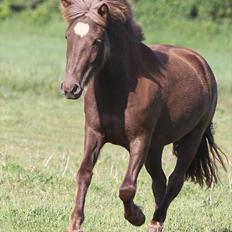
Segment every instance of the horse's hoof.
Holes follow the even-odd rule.
[[[81,229],[75,229],[77,228],[74,229],[71,225],[67,230],[66,232],[83,232],[83,229],[79,228]]]
[[[162,232],[163,230],[163,224],[162,224],[159,222],[152,222],[148,227],[148,228],[147,232]]]
[[[134,209],[132,213],[133,214],[127,215],[129,214],[125,214],[125,218],[133,225],[136,226],[140,226],[144,224],[146,219],[145,216],[142,211],[138,206],[134,205]]]
[[[67,232],[83,232],[83,230],[81,229],[77,230],[67,230]]]

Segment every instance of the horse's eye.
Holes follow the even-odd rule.
[[[98,43],[102,43],[102,40],[101,39],[97,39],[96,42]]]
[[[100,39],[96,39],[93,44],[93,46],[99,46],[102,42],[102,40]]]

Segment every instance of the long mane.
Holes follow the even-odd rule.
[[[124,24],[129,27],[134,36],[139,40],[143,40],[143,33],[141,27],[134,21],[132,8],[131,7],[127,0],[71,0],[70,2],[71,4],[66,7],[64,7],[61,3],[61,10],[64,18],[68,23],[72,23],[75,19],[85,16],[86,16],[90,17],[93,21],[102,26],[106,26],[106,23],[104,19],[97,13],[99,8],[102,4],[106,4],[108,6],[109,12],[109,16],[110,20]]]

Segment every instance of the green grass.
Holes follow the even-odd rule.
[[[4,111],[1,117],[0,170],[0,199],[1,204],[0,217],[1,231],[64,231],[68,220],[75,192],[75,180],[74,175],[82,157],[83,131],[83,106],[81,102],[75,103],[57,98],[48,98],[32,96],[29,101],[29,96],[22,96],[17,99],[12,99],[4,105]],[[95,175],[89,192],[86,210],[86,221],[85,225],[86,231],[97,230],[108,231],[110,227],[112,231],[144,231],[145,227],[135,229],[124,221],[122,206],[118,196],[118,189],[123,178],[127,163],[127,155],[125,151],[119,148],[108,145],[104,150],[95,171]],[[197,186],[187,182],[185,188],[170,208],[169,215],[166,227],[168,231],[210,231],[214,229],[221,232],[224,227],[231,231],[231,196],[228,178],[223,174],[222,183],[212,190],[202,190]],[[144,170],[139,179],[138,193],[136,200],[144,209],[149,220],[152,214],[153,201],[150,186],[150,179]],[[229,128],[223,125],[226,128],[218,128],[218,142],[222,145],[224,150],[231,151],[231,138]],[[228,116],[231,112],[226,112],[226,108],[220,106],[217,116],[217,123],[230,122]],[[171,156],[169,148],[165,154],[164,168],[169,173],[174,163],[169,161]],[[1,107],[6,100],[1,100]]]
[[[27,25],[23,26],[23,22],[6,22],[0,26],[0,192],[0,232],[40,232],[64,231],[68,223],[75,193],[75,173],[81,161],[83,146],[83,135],[84,117],[82,101],[72,102],[65,100],[59,92],[59,83],[62,78],[65,62],[65,41],[63,37],[65,26],[60,22],[42,27],[37,25],[31,26]],[[232,154],[232,70],[231,66],[232,56],[232,48],[231,43],[225,43],[227,37],[231,38],[231,32],[225,31],[220,35],[214,37],[203,35],[203,39],[209,43],[195,41],[193,36],[197,29],[197,22],[189,29],[190,22],[183,22],[178,29],[176,22],[168,26],[169,29],[157,30],[158,25],[152,30],[146,25],[147,43],[156,42],[180,44],[193,47],[203,54],[209,62],[216,74],[220,87],[220,94],[218,108],[215,120],[217,133],[216,138],[223,150],[228,154]],[[166,231],[215,232],[227,232],[232,231],[232,194],[231,190],[232,166],[229,165],[227,174],[221,171],[222,178],[221,183],[211,190],[200,189],[197,185],[187,182],[181,193],[170,207],[165,227]],[[118,197],[118,190],[123,178],[128,161],[128,156],[125,150],[108,144],[103,150],[99,161],[96,167],[92,184],[90,188],[86,204],[86,220],[84,225],[85,231],[106,231],[119,232],[146,231],[146,225],[140,228],[135,228],[124,221],[122,204]],[[136,202],[142,206],[147,217],[147,225],[153,214],[153,200],[149,177],[143,169],[139,179]],[[164,168],[168,174],[172,170],[175,159],[171,154],[171,150],[167,147],[164,157]],[[185,29],[181,35],[181,27]],[[145,21],[140,16],[140,22]]]

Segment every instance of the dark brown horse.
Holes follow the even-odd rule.
[[[128,169],[118,195],[123,202],[125,211],[125,218],[135,226],[141,226],[145,221],[145,217],[142,211],[133,201],[136,191],[136,183],[140,170],[144,164],[152,179],[152,187],[156,204],[156,208],[148,232],[155,232],[162,231],[168,208],[173,199],[178,195],[186,179],[190,179],[202,186],[204,183],[209,187],[218,180],[216,163],[216,159],[223,165],[222,159],[211,132],[212,119],[214,115],[217,102],[217,85],[213,74],[207,62],[198,54],[191,50],[172,46],[160,45],[148,47],[142,43],[142,32],[139,26],[134,22],[131,9],[126,0],[61,0],[62,12],[69,25],[66,34],[68,44],[67,53],[67,66],[64,80],[61,86],[63,92],[68,99],[78,99],[86,86],[87,90],[84,98],[86,115],[84,157],[77,175],[78,187],[75,206],[68,232],[80,232],[84,217],[84,205],[87,191],[91,181],[94,166],[103,145],[108,142],[122,146],[128,150],[130,155]],[[167,183],[165,175],[161,165],[161,159],[164,146],[170,143],[174,143],[174,153],[177,158],[176,166]]]

